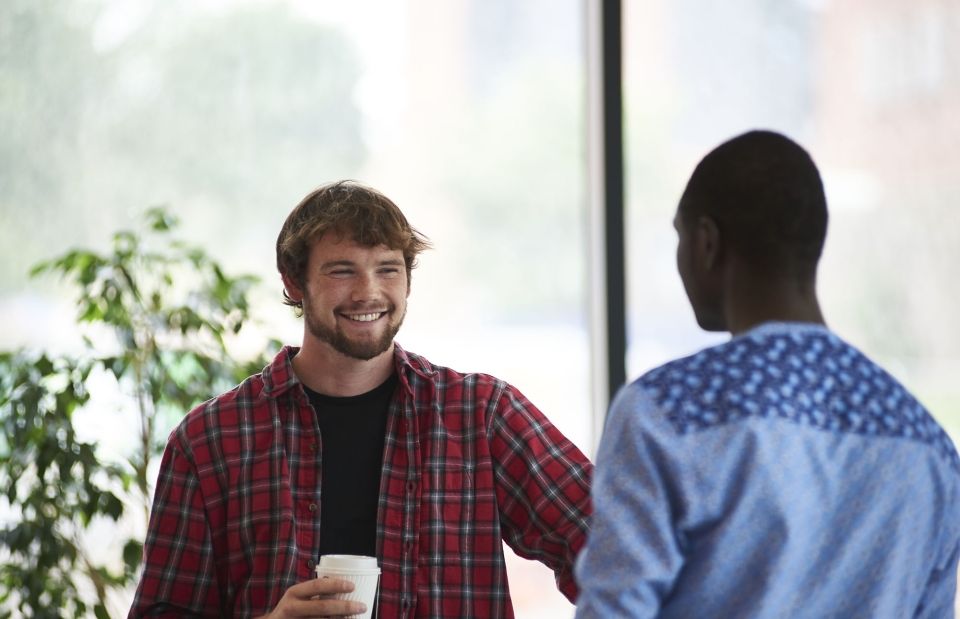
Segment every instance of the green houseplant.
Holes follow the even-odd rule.
[[[84,335],[84,352],[71,356],[23,350],[0,352],[0,498],[0,513],[8,514],[0,528],[0,617],[108,617],[109,591],[131,586],[139,566],[143,540],[128,538],[115,561],[97,561],[84,543],[84,534],[96,520],[118,521],[122,517],[147,518],[152,484],[150,465],[162,449],[168,428],[190,408],[262,368],[278,342],[271,340],[257,359],[235,362],[228,349],[231,340],[250,320],[249,294],[257,279],[251,275],[229,276],[203,249],[180,242],[173,233],[179,222],[161,207],[147,210],[145,230],[117,232],[107,253],[76,249],[33,268],[31,275],[58,274],[76,294],[77,326]],[[78,438],[74,425],[74,412],[97,404],[90,386],[93,375],[106,376],[121,397],[123,413],[136,416],[138,431],[125,458],[113,462],[100,456],[95,445]]]

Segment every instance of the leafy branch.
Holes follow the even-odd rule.
[[[128,502],[140,503],[144,520],[148,515],[151,490],[150,465],[164,445],[158,432],[195,405],[264,367],[266,356],[246,362],[234,361],[228,351],[230,339],[251,320],[248,296],[257,279],[251,275],[230,276],[201,248],[189,246],[171,235],[179,222],[160,207],[146,212],[146,233],[116,232],[109,253],[77,249],[32,268],[31,275],[57,274],[76,292],[76,321],[86,344],[85,354],[73,357],[23,351],[0,352],[0,421],[5,433],[0,439],[0,502],[6,502],[18,519],[0,530],[0,551],[6,555],[0,567],[0,617],[11,616],[11,605],[27,617],[107,616],[107,592],[129,585],[136,576],[143,541],[129,538],[117,562],[122,569],[97,564],[85,549],[82,536],[95,519],[121,520]],[[102,462],[92,444],[79,440],[74,429],[73,413],[93,404],[88,386],[94,373],[112,377],[126,404],[122,412],[136,417],[140,433],[124,462]],[[280,345],[274,340],[264,350]]]

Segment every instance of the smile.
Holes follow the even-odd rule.
[[[376,320],[386,314],[386,312],[378,312],[374,313],[350,314],[341,314],[346,318],[352,321],[361,322],[371,322]]]

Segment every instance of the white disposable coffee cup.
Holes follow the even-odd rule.
[[[336,594],[337,599],[363,602],[368,610],[364,613],[350,616],[356,619],[371,619],[376,605],[379,584],[380,570],[375,557],[352,555],[323,555],[315,569],[318,578],[327,577],[336,578],[351,581],[355,589],[351,592]]]

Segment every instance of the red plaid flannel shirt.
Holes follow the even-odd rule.
[[[577,593],[572,567],[584,542],[590,510],[589,489],[592,465],[522,394],[505,382],[484,374],[462,374],[433,364],[396,346],[395,362],[400,382],[389,408],[377,529],[377,552],[382,571],[379,611],[381,617],[513,617],[501,539],[521,556],[542,561],[555,572],[560,590],[573,602]],[[143,572],[129,616],[255,616],[271,611],[289,586],[311,578],[319,552],[322,444],[315,413],[292,370],[291,357],[297,350],[287,346],[262,373],[192,411],[172,433],[162,460],[145,547]]]

